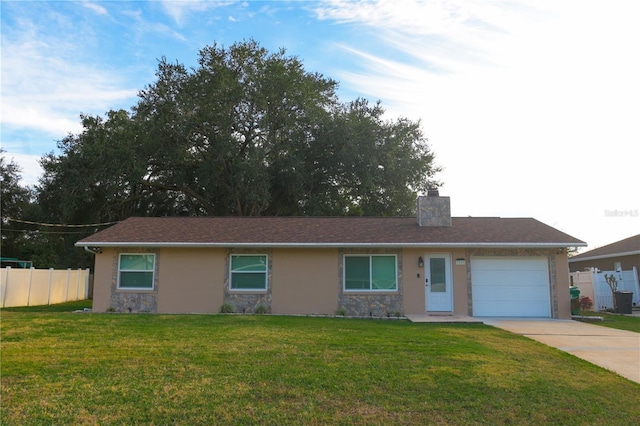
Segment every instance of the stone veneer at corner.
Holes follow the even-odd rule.
[[[417,206],[417,210],[418,226],[452,226],[450,203],[450,197],[441,197],[434,192],[434,195],[422,196],[418,197]]]

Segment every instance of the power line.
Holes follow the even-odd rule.
[[[56,224],[36,222],[21,220],[17,219],[7,218],[8,221],[42,226],[53,227],[60,227],[77,228],[88,227],[105,226],[115,224],[119,222],[117,221],[102,223],[90,224],[76,225],[60,224]]]
[[[85,231],[45,231],[37,230],[15,229],[10,229],[4,228],[0,231],[3,233],[10,232],[17,232],[26,233],[24,234],[35,232],[39,234],[66,234],[64,235],[73,234],[84,234],[87,232]]]

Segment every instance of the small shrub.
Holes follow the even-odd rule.
[[[346,316],[346,309],[343,307],[338,307],[340,308],[336,309],[335,314],[338,316]]]
[[[580,306],[581,310],[590,310],[593,306],[593,302],[590,298],[586,296],[582,296],[581,298],[580,296]]]
[[[106,309],[106,312],[110,313],[115,312],[115,310],[111,305],[110,307]]]
[[[235,311],[235,309],[233,305],[229,303],[226,302],[222,304],[219,309],[219,313],[234,313]]]
[[[580,311],[580,300],[577,298],[571,298],[571,311],[573,316],[574,312]],[[578,313],[579,315],[579,312]]]
[[[254,312],[257,314],[267,314],[268,312],[268,307],[263,304],[259,304],[256,308]]]

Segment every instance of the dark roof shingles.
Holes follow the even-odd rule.
[[[78,245],[95,245],[99,243],[110,243],[229,244],[371,244],[435,244],[494,243],[525,244],[556,243],[561,246],[584,245],[581,241],[532,218],[499,218],[491,217],[477,218],[471,217],[453,218],[451,227],[419,227],[415,218],[405,217],[226,217],[132,217],[80,241]]]
[[[595,249],[594,249],[572,257],[571,260],[578,260],[582,258],[589,258],[595,256],[601,256],[614,255],[623,253],[640,252],[640,234],[633,236]]]

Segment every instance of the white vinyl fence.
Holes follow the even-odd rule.
[[[90,270],[86,269],[71,270],[37,269],[33,268],[27,269],[5,267],[0,269],[0,296],[2,300],[2,307],[32,306],[53,304],[88,299]]]
[[[606,275],[615,275],[617,282],[617,291],[629,291],[633,292],[632,302],[634,306],[640,306],[640,286],[637,269],[635,267],[631,270],[625,271],[601,271],[595,270],[579,272],[574,272],[570,274],[573,284],[580,288],[580,296],[587,296],[591,298],[594,304],[593,309],[599,311],[613,308],[613,296],[611,290],[604,277]]]

